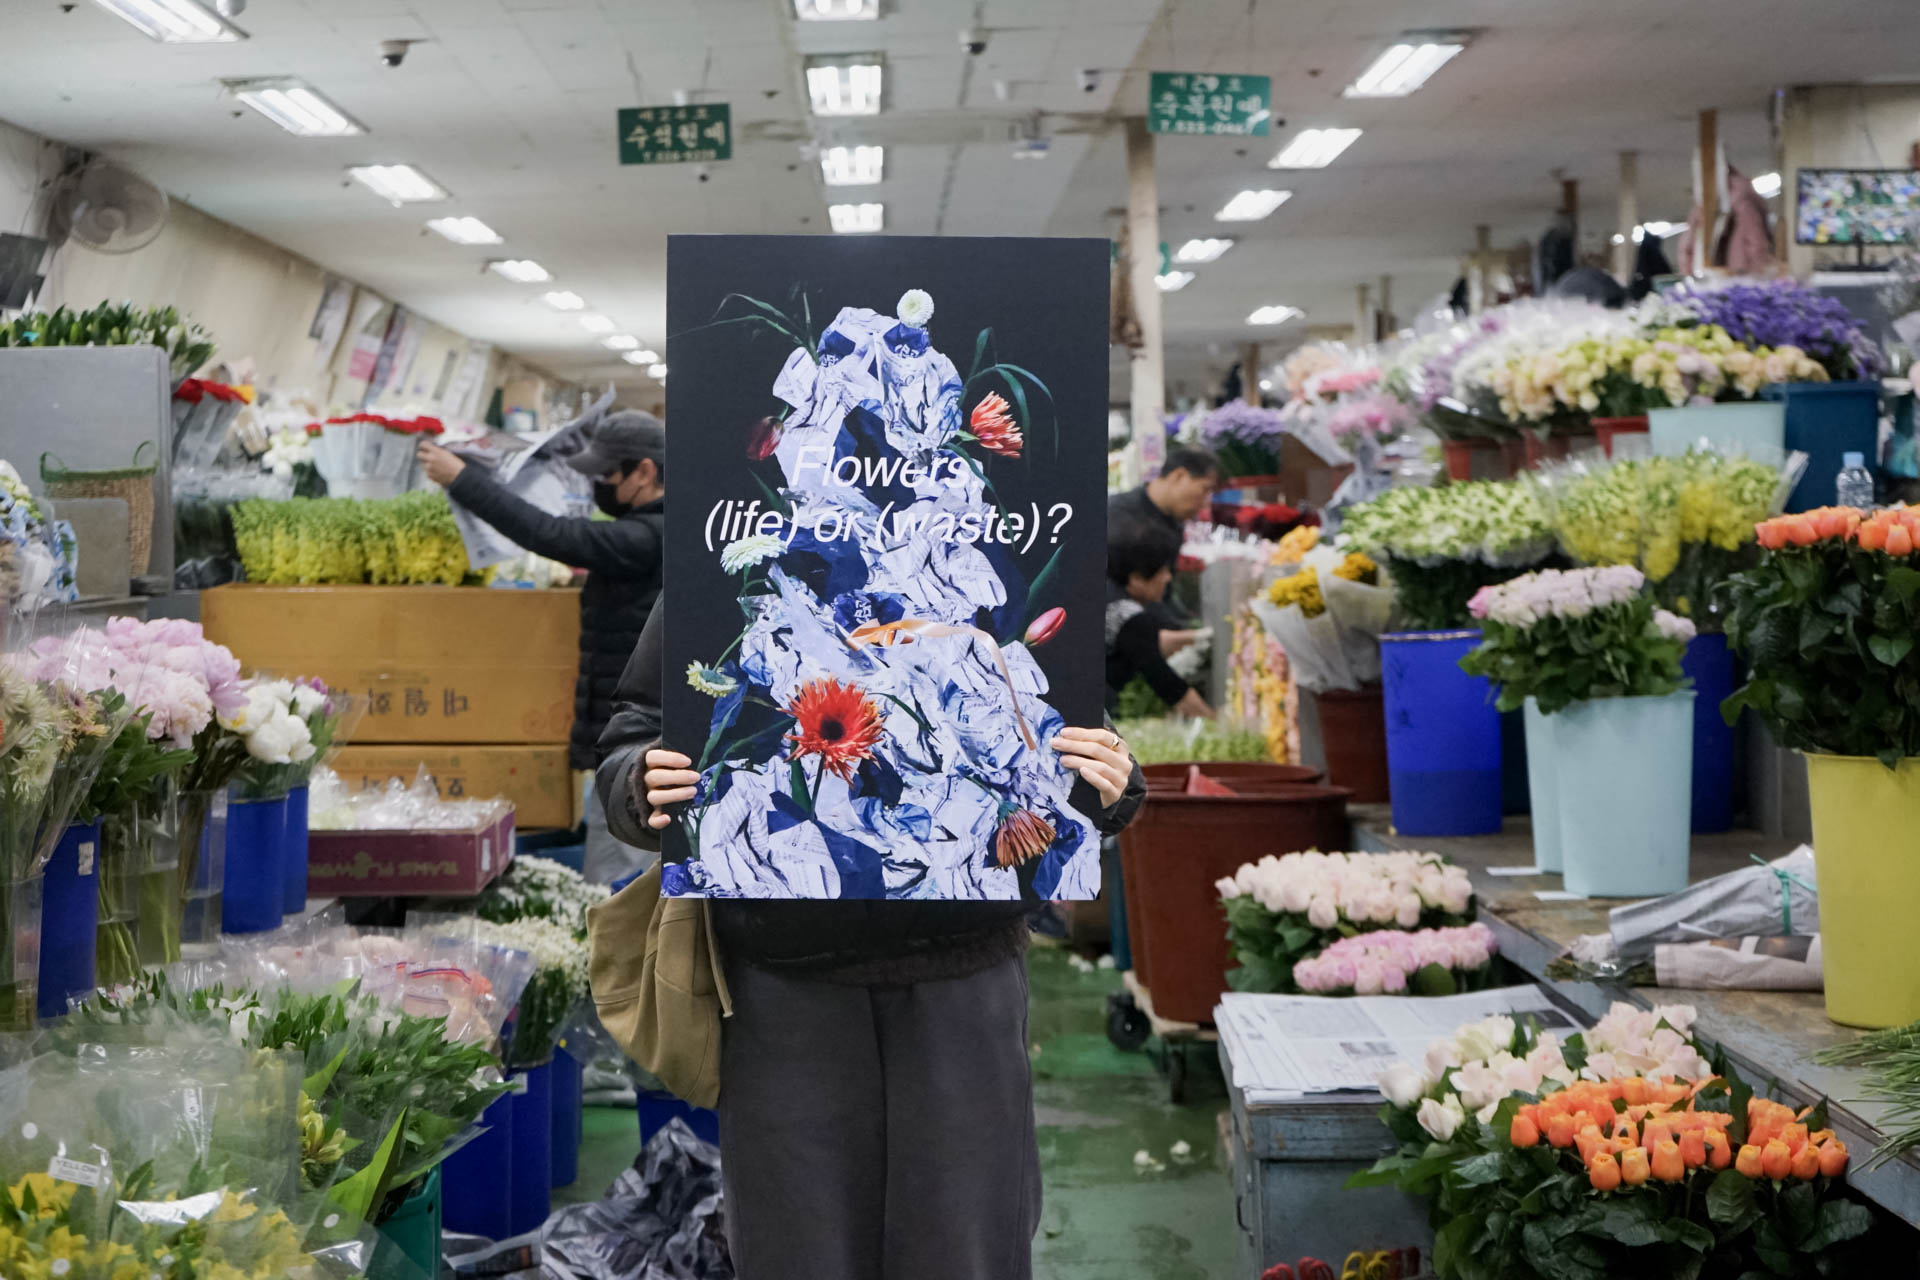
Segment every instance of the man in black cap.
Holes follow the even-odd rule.
[[[611,521],[553,516],[526,502],[449,451],[424,440],[417,451],[426,476],[447,488],[449,498],[529,552],[589,572],[581,598],[580,658],[569,756],[574,771],[591,771],[596,765],[595,746],[611,715],[618,681],[661,591],[663,579],[665,430],[659,419],[643,412],[621,411],[602,418],[592,428],[586,449],[566,459],[570,467],[594,479],[595,504]],[[650,865],[652,857],[613,838],[596,797],[588,796],[585,871],[589,879],[607,884]]]

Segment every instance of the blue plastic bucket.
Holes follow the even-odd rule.
[[[1543,714],[1533,697],[1525,699],[1523,714],[1525,731],[1531,822],[1534,844],[1534,864],[1540,871],[1558,874],[1564,873],[1564,859],[1561,841],[1557,761],[1553,737],[1557,717]]]
[[[1761,400],[1651,410],[1648,415],[1650,447],[1654,455],[1679,456],[1703,442],[1738,456],[1754,456],[1765,460],[1770,452],[1782,449],[1785,437],[1785,409],[1779,402]]]
[[[1566,890],[1582,896],[1643,898],[1677,892],[1688,884],[1694,692],[1688,689],[1668,696],[1601,698],[1575,703],[1551,717]]]
[[[510,1237],[514,1155],[512,1114],[514,1094],[497,1098],[481,1116],[479,1123],[486,1131],[454,1153],[442,1166],[442,1223],[447,1230],[498,1240]]]
[[[716,1112],[692,1106],[670,1093],[662,1091],[642,1092],[638,1093],[637,1108],[642,1147],[658,1132],[676,1119],[683,1121],[696,1136],[717,1146],[719,1142],[719,1120]]]
[[[1807,455],[1807,468],[1787,501],[1786,511],[1796,513],[1836,503],[1836,480],[1846,452],[1859,452],[1872,468],[1878,455],[1881,384],[1874,381],[1781,384],[1766,389],[1767,398],[1784,402],[1784,445]]]
[[[98,927],[100,824],[67,826],[45,869],[41,912],[40,965],[36,1012],[42,1020],[66,1014],[69,997],[89,993],[95,988],[96,931]]]
[[[307,897],[309,850],[309,787],[301,786],[291,790],[288,795],[281,853],[284,894],[281,906],[283,915],[299,915],[305,913]]]
[[[1469,836],[1499,833],[1502,823],[1503,799],[1501,722],[1488,681],[1461,671],[1459,661],[1481,641],[1477,629],[1390,633],[1381,636],[1382,679],[1391,808],[1395,832],[1408,836]]]
[[[285,884],[281,864],[288,805],[285,795],[267,800],[231,800],[227,816],[227,843],[223,887],[222,930],[230,935],[276,930],[281,923]]]
[[[1691,830],[1702,833],[1728,832],[1733,826],[1734,733],[1720,712],[1721,703],[1732,693],[1734,682],[1734,659],[1724,634],[1700,634],[1690,642],[1683,658],[1683,671],[1691,679],[1697,696],[1694,707]]]
[[[551,1062],[517,1072],[526,1082],[526,1091],[512,1096],[511,1123],[513,1131],[514,1161],[511,1178],[510,1234],[517,1236],[534,1230],[543,1224],[551,1211],[553,1126],[552,1103],[552,1067]]]
[[[552,1067],[552,1186],[556,1188],[571,1186],[578,1178],[578,1158],[583,1135],[583,1063],[562,1048],[557,1050]]]

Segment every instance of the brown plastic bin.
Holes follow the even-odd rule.
[[[1377,804],[1389,801],[1389,778],[1382,687],[1377,682],[1352,691],[1330,690],[1317,693],[1320,732],[1327,766],[1327,782],[1352,790],[1354,804]]]
[[[1149,790],[1185,790],[1191,769],[1197,767],[1203,775],[1235,789],[1251,784],[1263,786],[1312,784],[1322,781],[1325,772],[1312,766],[1255,762],[1203,762],[1199,763],[1163,763],[1142,766]]]
[[[1346,805],[1352,793],[1341,787],[1298,785],[1263,788],[1257,793],[1222,798],[1153,791],[1134,822],[1121,835],[1131,945],[1136,978],[1147,988],[1156,1016],[1173,1021],[1210,1024],[1232,962],[1217,882],[1261,857],[1313,849],[1343,851],[1352,843]]]

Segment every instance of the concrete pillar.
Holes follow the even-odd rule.
[[[1240,362],[1241,366],[1243,389],[1242,400],[1248,404],[1258,406],[1261,402],[1262,394],[1259,386],[1260,370],[1260,344],[1256,342],[1249,342],[1243,345]]]
[[[1579,183],[1577,179],[1562,178],[1560,211],[1569,219],[1569,229],[1573,250],[1573,260],[1576,267],[1581,264],[1581,251],[1579,205]]]
[[[1354,330],[1354,342],[1364,343],[1370,340],[1374,327],[1370,297],[1371,292],[1369,284],[1361,283],[1356,288],[1356,308]]]
[[[1397,327],[1393,311],[1392,290],[1392,278],[1390,274],[1382,274],[1379,279],[1379,295],[1377,313],[1373,335],[1376,341],[1391,335]]]
[[[1164,454],[1164,435],[1160,426],[1165,407],[1165,370],[1161,294],[1154,281],[1159,269],[1160,236],[1154,142],[1143,118],[1129,118],[1126,123],[1128,182],[1128,230],[1131,249],[1129,283],[1142,343],[1131,355],[1131,419],[1134,441],[1142,447],[1142,462],[1147,474],[1156,474]]]
[[[1616,234],[1622,237],[1621,241],[1613,246],[1614,275],[1624,284],[1631,284],[1636,251],[1632,230],[1639,222],[1637,151],[1621,151],[1619,155],[1619,185],[1616,224]]]

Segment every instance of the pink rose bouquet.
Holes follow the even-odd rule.
[[[1297,961],[1293,971],[1294,983],[1303,993],[1364,995],[1408,993],[1440,997],[1485,987],[1498,946],[1489,927],[1477,922],[1463,927],[1421,930],[1417,932],[1375,931],[1336,941],[1317,956]]]

